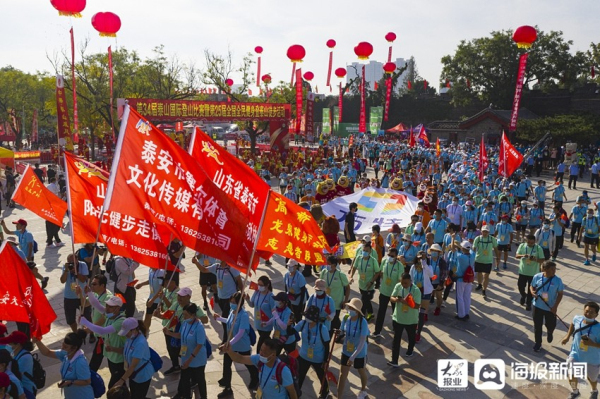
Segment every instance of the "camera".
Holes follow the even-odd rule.
[[[74,267],[74,263],[68,262],[66,265],[69,270],[72,270]]]

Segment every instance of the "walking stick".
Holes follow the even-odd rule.
[[[327,359],[323,366],[324,373],[323,378],[321,382],[321,386],[320,393],[323,389],[326,383],[327,385],[329,380],[334,380],[337,385],[337,380],[333,373],[329,372],[328,370],[332,355],[336,342],[336,340],[340,332],[340,329],[335,329],[334,332],[332,339],[331,337],[331,342]]]
[[[560,320],[567,330],[569,329],[569,327],[557,313],[554,315]],[[549,308],[551,312],[552,310],[551,308],[545,299],[540,296],[537,297],[542,300],[543,304],[544,302],[548,308]]]

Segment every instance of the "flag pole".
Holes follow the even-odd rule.
[[[256,239],[254,243],[249,263],[247,268],[246,273],[242,287],[240,299],[238,302],[238,306],[234,313],[234,317],[232,322],[232,326],[235,326],[235,322],[239,312],[242,302],[244,298],[244,293],[249,276],[256,253],[257,246],[264,222],[272,190],[269,189],[265,204],[259,225],[257,230],[257,234]],[[228,341],[230,341],[233,332],[233,328],[228,331]]]

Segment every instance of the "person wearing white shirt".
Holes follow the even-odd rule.
[[[446,207],[447,216],[451,223],[456,224],[454,225],[461,226],[462,224],[463,215],[462,217],[463,210],[461,204],[460,206],[458,200],[455,196],[451,204]]]

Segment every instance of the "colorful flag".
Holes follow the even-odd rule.
[[[112,211],[106,211],[102,214],[102,208],[106,194],[109,174],[95,165],[69,153],[64,153],[65,163],[68,200],[71,222],[73,244],[95,242],[102,215],[102,225],[98,240],[106,245],[112,254],[130,258],[139,263],[152,268],[164,268],[166,263],[169,270],[175,270],[171,262],[166,262],[167,256],[167,249],[162,237],[168,235],[168,232],[159,235],[156,224],[124,214]]]
[[[500,147],[499,158],[498,173],[502,176],[507,178],[511,176],[515,170],[519,168],[523,160],[523,156],[510,142],[506,136],[506,135],[503,131]]]
[[[438,137],[436,140],[436,156],[439,157],[440,157],[441,153],[440,139]]]
[[[13,200],[42,218],[58,226],[62,226],[64,216],[67,210],[67,204],[47,188],[42,183],[29,165],[27,165],[22,177],[17,185],[12,197]]]
[[[423,124],[422,124],[419,131],[418,135],[418,139],[421,140],[423,145],[428,148],[430,147],[430,143],[425,129]]]
[[[212,257],[220,259],[245,272],[250,262],[252,247],[245,238],[248,225],[248,210],[242,210],[220,189],[211,180],[195,159],[167,136],[130,107],[126,105],[104,204],[106,210],[127,214],[145,221],[148,225],[152,222],[165,227],[187,247]]]
[[[66,100],[66,95],[64,89],[64,77],[61,75],[57,75],[56,80],[56,100],[58,124],[57,123],[59,144],[69,151],[73,151],[73,142],[68,107]]]
[[[483,134],[482,136],[480,145],[479,162],[479,178],[480,182],[484,181],[485,172],[489,166],[489,162],[484,142]]]
[[[0,267],[0,315],[0,320],[29,323],[32,337],[41,339],[43,335],[49,332],[52,323],[57,317],[35,277],[25,262],[11,246],[5,240],[0,247],[0,264],[6,267]]]
[[[416,144],[413,130],[412,125],[409,132],[409,147],[413,148],[415,145]]]
[[[328,245],[326,239],[311,213],[280,194],[272,191],[269,197],[261,233],[258,239],[257,249],[271,252],[297,261],[304,264],[315,265],[323,265],[327,264],[325,252],[331,253],[332,249]]]

